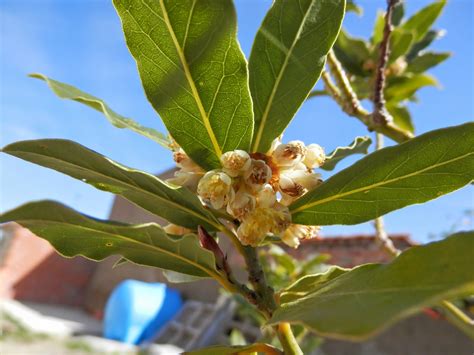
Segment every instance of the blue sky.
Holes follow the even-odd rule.
[[[109,0],[2,0],[0,4],[1,48],[0,74],[1,122],[0,146],[19,140],[46,138],[62,138],[74,140],[128,166],[158,173],[172,166],[172,160],[168,151],[135,133],[114,128],[98,113],[78,103],[57,99],[42,82],[28,78],[27,73],[40,72],[58,80],[69,83],[103,99],[117,112],[135,119],[145,125],[165,131],[158,117],[146,100],[142,90],[134,62],[125,45],[118,18]],[[442,84],[442,89],[424,88],[419,95],[420,103],[410,106],[419,133],[472,120],[474,108],[473,33],[474,2],[470,0],[451,0],[435,27],[447,29],[447,35],[434,45],[434,49],[453,52],[453,58],[431,71]],[[110,210],[113,196],[61,174],[2,154],[0,161],[2,173],[1,182],[1,209],[4,211],[31,200],[56,199],[82,212],[100,218],[106,218]],[[386,224],[388,232],[407,232],[417,241],[427,241],[429,235],[449,230],[453,224],[463,224],[462,228],[472,227],[472,221],[463,217],[463,211],[473,208],[472,188],[466,188],[423,205],[415,205],[386,215]],[[343,114],[331,100],[320,98],[308,101],[298,113],[285,134],[285,140],[300,139],[308,143],[318,143],[330,151],[339,145],[348,144],[355,136],[368,134],[358,121]],[[248,57],[254,36],[271,2],[267,0],[236,0],[241,46]],[[377,8],[386,6],[384,0],[358,0],[365,10],[362,18],[350,13],[343,24],[353,34],[367,37],[371,32]],[[336,226],[323,228],[325,235],[363,233],[372,233],[372,224],[366,223],[355,226]],[[425,0],[409,0],[407,6],[409,14],[430,2]]]

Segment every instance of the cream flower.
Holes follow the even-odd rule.
[[[176,163],[177,166],[184,172],[203,172],[203,170],[186,154],[182,148],[179,148],[173,152],[173,158]]]
[[[291,141],[286,144],[281,144],[276,147],[272,154],[273,159],[278,166],[285,167],[290,167],[295,165],[299,163],[304,159],[306,152],[306,147],[302,141]]]
[[[198,195],[206,202],[211,204],[214,209],[220,209],[225,206],[226,203],[232,199],[234,191],[232,188],[232,179],[226,174],[218,170],[211,170],[205,174],[199,182],[197,189]]]
[[[167,179],[166,181],[175,185],[182,186],[186,187],[192,191],[196,191],[198,184],[203,175],[203,173],[193,172],[187,172],[179,170],[175,172],[174,177],[172,178]]]
[[[262,188],[257,194],[257,202],[259,207],[264,207],[269,208],[275,205],[277,199],[276,194],[276,193],[273,188],[270,184],[265,184]]]
[[[300,244],[300,241],[304,239],[308,239],[312,238],[317,237],[320,228],[317,226],[310,226],[295,224],[291,224],[284,232],[280,234],[280,237],[284,243],[293,248],[297,248]]]
[[[245,183],[254,191],[260,190],[263,186],[269,182],[272,176],[272,171],[270,167],[262,160],[258,160],[252,159],[250,168],[246,171],[244,175]]]
[[[232,199],[227,206],[227,212],[234,217],[240,219],[244,218],[249,212],[253,211],[256,205],[256,201],[255,197],[250,194],[243,188],[242,188],[237,191]]]
[[[233,150],[235,151],[230,151],[223,154],[220,159],[221,163],[223,167],[223,171],[232,177],[236,177],[241,175],[250,168],[251,164],[251,159],[248,153],[242,150]]]
[[[245,245],[257,246],[262,242],[266,235],[271,233],[278,234],[287,228],[291,220],[291,216],[287,208],[278,204],[275,208],[258,207],[246,216],[237,230],[237,235],[242,244]]]
[[[306,147],[307,149],[305,157],[303,162],[309,169],[318,168],[323,165],[324,162],[326,158],[325,153],[322,147],[317,144],[311,144]]]

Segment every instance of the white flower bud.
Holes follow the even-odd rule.
[[[293,170],[289,175],[290,178],[296,183],[302,186],[308,191],[312,190],[318,186],[322,183],[322,179],[320,174],[318,173],[313,173],[306,170]]]
[[[223,154],[220,159],[221,163],[223,167],[223,171],[232,177],[236,177],[241,175],[250,168],[251,164],[251,159],[248,153],[242,150],[233,150],[235,151],[230,151]]]
[[[206,173],[199,182],[197,190],[198,195],[206,202],[211,204],[214,209],[220,209],[233,197],[232,180],[228,175],[218,170],[213,170]]]
[[[299,141],[291,141],[291,142],[277,146],[272,154],[273,159],[278,166],[287,167],[296,165],[304,159],[306,152],[306,148],[303,142]]]
[[[250,168],[245,172],[244,177],[245,181],[250,188],[255,191],[261,189],[263,185],[267,184],[270,180],[272,176],[272,171],[270,167],[262,160],[258,160],[252,159]]]
[[[281,138],[282,140],[282,134],[281,136],[276,138],[272,141],[270,149],[268,150],[267,155],[272,155],[275,150],[278,146],[282,144]]]
[[[284,243],[291,247],[296,248],[300,245],[300,240],[313,238],[318,236],[318,233],[320,228],[316,226],[310,226],[295,224],[291,224],[284,232],[280,234],[280,237]]]
[[[309,169],[318,168],[323,165],[324,162],[326,158],[323,148],[317,144],[311,144],[306,147],[307,149],[306,155],[304,161],[303,160],[304,163]]]
[[[273,188],[270,184],[265,184],[259,192],[258,191],[257,198],[257,202],[259,207],[264,207],[269,208],[273,206],[276,202],[276,193]]]
[[[191,230],[181,226],[179,226],[171,223],[163,227],[164,231],[168,234],[177,235],[183,235],[187,234],[191,232]]]
[[[227,212],[234,217],[240,219],[244,218],[247,214],[254,210],[256,205],[256,201],[255,197],[251,195],[241,188],[237,191],[232,199],[227,206]]]
[[[279,184],[280,190],[282,194],[284,194],[288,195],[292,197],[297,197],[301,196],[305,193],[305,189],[304,186],[296,182],[293,178],[290,172],[285,173],[280,175]]]

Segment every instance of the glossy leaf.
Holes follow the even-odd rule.
[[[114,4],[121,19],[127,44],[137,63],[139,73],[148,99],[159,114],[173,137],[193,160],[204,168],[209,169],[220,167],[219,158],[222,153],[230,150],[239,149],[249,150],[253,129],[252,105],[248,85],[248,73],[245,59],[236,38],[236,14],[231,0],[186,0],[177,2],[172,0],[114,0]]]
[[[409,205],[428,201],[458,189],[471,182],[474,177],[474,122],[433,131],[419,136],[399,145],[382,149],[367,156],[348,168],[331,177],[320,186],[305,195],[290,206],[294,223],[312,225],[355,224],[364,222]]]
[[[260,343],[257,343],[248,345],[228,346],[213,346],[197,350],[189,351],[184,352],[183,355],[226,355],[249,354],[257,353],[272,354],[283,354],[278,349],[268,344]]]
[[[199,225],[204,225],[211,229],[217,229],[219,224],[215,217],[203,207],[198,198],[188,189],[168,184],[153,175],[126,167],[72,141],[56,139],[44,139],[28,141],[17,142],[4,147],[3,152],[42,166],[59,171],[70,176],[83,181],[101,190],[107,191],[124,197],[139,206],[158,216],[162,217],[175,224],[194,229]]]
[[[267,14],[256,36],[249,61],[250,87],[254,105],[255,131],[252,148],[253,151],[266,152],[275,138],[281,135],[319,78],[324,66],[326,56],[338,35],[344,13],[345,0],[300,0],[294,1],[276,0]]]
[[[439,64],[449,58],[451,54],[446,52],[442,53],[426,52],[414,58],[408,65],[406,69],[407,72],[416,73],[420,73],[424,72],[433,67]]]
[[[117,128],[127,128],[133,130],[133,131],[153,140],[169,150],[170,148],[170,143],[167,137],[154,129],[142,126],[133,120],[118,114],[114,111],[102,100],[96,97],[86,93],[72,86],[49,78],[44,75],[37,73],[33,73],[28,76],[45,81],[52,91],[59,97],[63,99],[69,99],[86,105],[104,114],[109,121]]]
[[[365,41],[359,38],[355,38],[350,36],[342,29],[334,46],[334,51],[337,57],[347,71],[352,74],[360,76],[366,76],[368,73],[364,66],[366,61],[370,59],[370,51]]]
[[[286,290],[280,307],[275,312],[269,323],[285,322],[302,323],[314,331],[325,336],[353,340],[362,340],[403,318],[415,313],[423,308],[432,306],[445,299],[465,296],[474,293],[474,275],[472,271],[472,261],[474,257],[474,232],[455,234],[442,241],[412,248],[406,251],[389,264],[366,264],[350,270],[334,269],[325,274],[305,277]]]
[[[402,28],[406,30],[414,33],[414,37],[415,41],[419,41],[424,37],[441,13],[446,3],[446,0],[440,0],[442,1],[437,1],[425,7],[412,16],[406,22],[402,24]]]
[[[433,77],[429,75],[425,74],[416,74],[414,75],[406,75],[389,80],[389,84],[385,91],[385,96],[388,101],[402,101],[408,99],[416,93],[420,89],[427,86],[438,86],[437,80]]]
[[[138,264],[172,270],[199,277],[207,277],[218,274],[212,253],[201,248],[196,235],[190,234],[178,237],[168,236],[158,224],[152,223],[136,225],[128,225],[107,221],[103,221],[85,216],[59,203],[52,201],[40,201],[26,204],[4,214],[0,219],[0,223],[15,221],[36,235],[49,241],[58,252],[67,257],[81,255],[93,260],[100,261],[111,255],[120,255],[128,260]]]
[[[390,102],[386,104],[387,109],[392,116],[394,121],[395,125],[408,132],[414,133],[415,129],[411,117],[410,113],[407,107],[400,104]]]
[[[357,137],[349,146],[337,148],[327,156],[325,161],[321,168],[321,169],[329,171],[333,170],[340,161],[349,156],[355,154],[367,154],[372,141],[369,137]]]

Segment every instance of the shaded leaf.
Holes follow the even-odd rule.
[[[439,64],[449,58],[451,54],[447,52],[441,53],[430,52],[426,52],[414,58],[408,65],[406,69],[407,72],[417,73],[421,73]]]
[[[474,176],[474,123],[467,123],[462,125],[445,128],[426,133],[399,145],[382,149],[369,155],[325,181],[322,185],[306,194],[290,206],[293,223],[312,225],[355,224],[370,220],[397,209],[413,204],[425,202],[458,189],[471,182]]]
[[[390,114],[393,118],[395,125],[408,132],[414,133],[415,129],[412,121],[410,113],[407,107],[396,103],[390,103],[390,102],[385,105]]]
[[[362,39],[351,37],[343,30],[341,30],[333,49],[340,62],[349,73],[360,76],[365,76],[369,74],[365,68],[364,70],[364,65],[369,58],[370,60],[370,52],[367,43]]]
[[[280,301],[281,305],[283,305],[297,300],[317,291],[326,285],[330,281],[341,275],[345,274],[347,272],[351,269],[342,268],[338,266],[331,266],[326,272],[313,275],[308,275],[301,278],[280,292]]]
[[[18,142],[6,146],[2,151],[22,159],[63,173],[87,183],[101,190],[110,192],[124,197],[137,205],[154,214],[162,217],[175,224],[193,229],[200,225],[204,225],[212,229],[219,228],[219,223],[213,215],[203,207],[199,199],[188,189],[168,184],[153,175],[126,167],[91,150],[77,143],[71,141],[58,139],[43,139]]]
[[[421,40],[427,33],[440,14],[446,4],[446,0],[440,0],[442,1],[437,1],[425,7],[416,13],[405,22],[401,27],[406,30],[414,33],[414,40],[417,41]]]
[[[409,63],[411,61],[418,56],[420,52],[426,48],[436,39],[443,37],[446,32],[443,30],[430,30],[421,40],[413,45],[410,51],[407,56],[407,59]]]
[[[334,43],[340,29],[344,12],[345,0],[306,0],[294,1],[276,0],[267,14],[256,36],[249,61],[250,87],[254,105],[255,127],[252,149],[254,151],[266,152],[275,138],[281,135],[319,78],[324,66],[326,55]]]
[[[283,302],[270,320],[271,324],[285,321],[304,324],[312,330],[325,336],[353,340],[362,340],[403,318],[446,299],[468,295],[474,293],[474,275],[471,269],[474,256],[474,232],[456,234],[442,241],[412,248],[406,251],[389,264],[366,264],[350,270],[334,269],[323,275],[308,276],[298,281],[288,289],[285,298],[288,302]]]
[[[186,283],[198,281],[204,279],[201,277],[192,275],[184,274],[180,272],[169,270],[163,270],[163,275],[167,280],[168,282],[175,283]]]
[[[367,154],[372,141],[370,137],[364,136],[366,137],[357,137],[349,146],[343,147],[338,147],[326,157],[324,164],[319,168],[329,171],[333,170],[340,161],[349,156],[355,154]]]
[[[81,214],[59,203],[52,201],[40,201],[26,204],[4,214],[0,217],[0,223],[15,221],[36,235],[50,242],[59,253],[67,257],[81,255],[93,260],[99,261],[111,255],[121,255],[128,260],[138,264],[172,270],[200,277],[208,277],[218,274],[213,255],[200,247],[197,237],[193,234],[177,237],[168,236],[160,226],[154,223],[135,225],[128,225],[114,222],[97,220]]]
[[[347,0],[346,7],[346,12],[353,12],[360,16],[364,15],[363,14],[363,8],[357,5],[354,0]]]
[[[401,101],[409,98],[415,94],[417,90],[427,86],[438,86],[437,80],[433,77],[427,74],[417,74],[413,75],[406,75],[399,77],[389,79],[389,84],[385,91],[385,96],[388,101]]]
[[[37,73],[29,74],[30,77],[43,80],[58,97],[65,99],[69,99],[86,105],[104,114],[109,121],[117,128],[127,128],[133,130],[133,131],[153,140],[169,150],[170,148],[170,143],[167,137],[154,129],[142,126],[133,120],[120,115],[113,111],[104,101],[82,91],[72,86],[49,78],[44,75]]]
[[[402,0],[395,5],[393,9],[391,22],[394,26],[398,26],[401,22],[403,18],[405,13],[404,3]]]
[[[236,14],[231,0],[186,0],[177,2],[172,0],[114,0],[114,4],[121,19],[127,44],[136,61],[144,89],[148,99],[159,114],[172,136],[193,160],[204,168],[209,169],[220,167],[219,158],[223,152],[236,149],[249,150],[253,129],[252,105],[248,85],[248,76],[246,62],[236,38]]]

